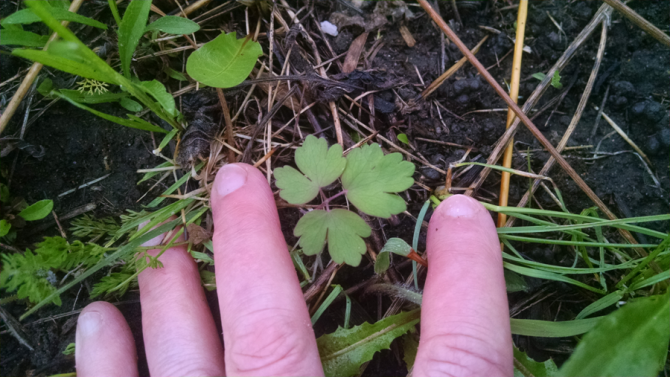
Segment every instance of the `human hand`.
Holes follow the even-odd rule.
[[[170,248],[160,258],[164,268],[144,270],[139,276],[144,345],[151,376],[323,375],[313,330],[300,286],[281,229],[272,191],[261,172],[246,164],[228,164],[217,175],[211,197],[214,225],[214,257],[225,352],[204,294],[196,264],[183,246]],[[427,256],[430,263],[425,285],[421,317],[421,338],[413,373],[415,377],[440,375],[463,376],[512,376],[512,347],[502,259],[493,221],[485,208],[471,198],[456,195],[443,202],[435,211],[430,221],[427,242]],[[78,377],[138,376],[136,350],[130,329],[118,309],[106,302],[96,302],[87,306],[79,317],[76,338],[76,368]],[[159,245],[163,237],[156,237],[147,246]]]

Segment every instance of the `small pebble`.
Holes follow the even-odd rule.
[[[323,31],[325,33],[332,36],[336,36],[338,35],[338,31],[337,26],[333,24],[326,20],[321,22],[321,28]]]
[[[422,170],[423,175],[427,178],[431,180],[436,180],[440,179],[440,175],[441,176],[439,172],[431,168],[426,168]]]

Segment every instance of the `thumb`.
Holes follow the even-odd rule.
[[[430,262],[424,290],[421,319],[421,337],[413,375],[417,377],[442,374],[453,376],[512,376],[512,348],[508,307],[500,248],[494,224],[488,211],[474,199],[461,195],[454,195],[440,204],[430,220],[427,241],[427,255]]]

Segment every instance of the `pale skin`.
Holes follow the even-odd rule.
[[[222,168],[215,181],[211,199],[214,223],[214,259],[223,334],[218,333],[201,284],[196,264],[183,247],[169,248],[161,257],[164,268],[144,270],[139,276],[144,342],[151,376],[276,376],[281,375],[314,376],[323,375],[315,338],[296,272],[291,261],[281,229],[273,195],[265,177],[261,172],[246,164],[230,164]],[[485,208],[471,198],[456,195],[443,202],[435,211],[429,223],[427,243],[428,272],[424,290],[420,327],[422,334],[412,376],[512,376],[512,345],[501,255],[493,221]],[[76,340],[76,368],[78,377],[138,376],[134,339],[125,320],[116,307],[106,302],[93,302],[83,310],[78,321]],[[164,237],[156,237],[147,246],[159,245]]]

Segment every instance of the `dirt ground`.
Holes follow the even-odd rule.
[[[568,147],[593,146],[564,152],[566,159],[617,216],[628,217],[668,213],[670,130],[668,107],[670,100],[670,51],[615,11],[611,19],[604,58],[589,102]],[[393,141],[399,133],[407,134],[414,151],[442,169],[463,156],[466,149],[420,141],[418,137],[474,147],[467,161],[484,162],[505,129],[506,111],[479,112],[475,110],[507,109],[504,103],[468,63],[429,97],[444,108],[438,116],[435,106],[423,106],[403,113],[402,108],[420,94],[423,88],[463,56],[447,39],[443,59],[441,35],[420,7],[409,6],[415,18],[391,22],[368,37],[365,52],[372,48],[378,36],[383,44],[372,60],[344,79],[365,88],[348,94],[352,99],[367,90],[378,90],[374,95],[376,131]],[[138,184],[137,169],[154,167],[162,161],[152,154],[156,142],[148,132],[128,129],[93,116],[62,101],[54,105],[26,129],[25,142],[45,149],[40,160],[24,152],[14,152],[1,160],[2,168],[11,173],[10,190],[30,202],[52,198],[59,217],[92,202],[95,216],[117,216],[128,209],[138,210],[168,186],[160,185],[141,198],[154,182]],[[30,353],[5,331],[1,331],[0,370],[2,375],[48,375],[73,371],[74,357],[61,355],[67,344],[74,341],[75,311],[87,305],[89,284],[64,294],[62,307],[48,306],[25,320],[26,329],[37,349]],[[525,43],[532,51],[523,55],[519,103],[523,103],[540,82],[531,75],[547,71],[591,19],[601,1],[531,1]],[[441,13],[468,47],[473,47],[487,34],[491,35],[476,56],[501,85],[510,79],[516,12],[506,0],[489,1],[457,1],[463,25],[458,24],[449,2],[439,2]],[[561,73],[563,86],[573,85],[563,101],[534,119],[534,123],[555,146],[572,118],[591,71],[600,38],[599,26]],[[593,299],[590,293],[570,285],[527,278],[532,290],[509,294],[511,309],[524,304],[533,294],[550,296],[518,313],[517,318],[549,320],[571,319]],[[560,366],[577,343],[573,338],[535,338],[515,336],[515,343],[539,361],[552,357]],[[517,133],[513,169],[539,171],[549,156],[525,127]],[[325,60],[345,52],[364,29],[357,26],[343,27],[337,37],[327,36],[328,47],[309,18],[312,35]],[[656,186],[640,159],[617,133],[604,138],[614,130],[602,119],[594,137],[590,137],[598,110],[609,87],[604,110],[647,155],[661,187]],[[143,350],[138,292],[131,291],[117,301],[137,339],[141,375],[148,375]],[[549,174],[562,192],[568,209],[576,213],[594,205],[558,166]],[[352,323],[378,320],[390,303],[389,298],[373,295],[355,295]],[[406,375],[402,352],[395,346],[376,355],[364,375]],[[670,2],[661,0],[631,1],[630,6],[646,19],[667,32],[670,22]],[[564,249],[518,243],[519,251],[536,261],[571,266],[575,255]],[[393,219],[376,222],[376,229],[386,237],[401,237],[410,241],[416,221],[402,214]],[[364,263],[356,268],[344,266],[333,281],[347,289],[373,276],[372,264]],[[22,230],[15,244],[21,250],[44,237],[60,234],[51,219],[36,224],[40,231]],[[343,0],[315,1],[311,15],[320,22],[329,19],[334,12],[357,15]],[[246,34],[242,7],[209,23],[207,27]],[[334,331],[344,313],[344,303],[335,303],[315,328],[317,336]],[[3,45],[0,61],[0,82],[4,82],[29,64],[7,54]],[[182,99],[187,119],[191,119],[203,99],[216,97],[208,88],[184,95]],[[444,175],[418,164],[414,179],[433,189],[444,183]],[[500,175],[492,172],[476,197],[497,204]],[[430,193],[415,185],[405,196],[410,214],[416,215]],[[288,244],[296,243],[291,231],[299,217],[298,210],[286,208],[279,210]],[[528,187],[528,180],[514,177],[510,190],[510,204],[515,206]],[[328,111],[321,111],[317,118],[330,142],[336,140]],[[135,66],[142,79],[155,79],[156,63],[150,60]],[[539,190],[533,208],[557,209],[550,197]],[[3,136],[17,134],[24,119],[21,107]],[[61,86],[73,77],[45,68],[44,73]],[[453,183],[457,188],[469,185],[480,170],[474,169]],[[407,26],[417,44],[409,48],[398,29],[401,24]],[[562,91],[551,87],[538,103],[537,110]],[[96,184],[59,198],[59,194],[106,175]],[[26,309],[23,304],[7,304],[6,309],[17,318]],[[126,114],[118,106],[98,105],[99,110],[116,115]],[[281,109],[275,118],[280,125],[292,117],[291,110]],[[246,93],[233,90],[226,92],[235,107]],[[606,158],[590,159],[599,142],[600,150],[613,153]],[[279,152],[278,166],[293,162],[290,153]],[[33,110],[49,103],[35,93]],[[3,108],[14,92],[2,87]],[[95,37],[89,27],[79,35],[85,41]],[[307,119],[300,121],[306,133],[314,132]],[[6,3],[0,7],[3,16],[15,10]],[[111,14],[102,11],[99,18],[111,25]],[[412,267],[405,265],[396,271],[405,277]],[[652,228],[667,231],[668,224],[650,224]],[[500,34],[486,32],[481,25],[497,29]],[[421,234],[419,249],[425,249],[425,233]],[[215,295],[210,294],[212,308],[217,311]],[[364,14],[372,13],[372,4],[362,8]],[[261,43],[267,55],[269,42],[264,38]],[[637,235],[639,242],[648,243],[644,236]],[[158,79],[165,82],[165,74],[160,72]],[[539,150],[526,157],[526,150]],[[92,11],[83,6],[82,14]],[[65,312],[67,316],[49,318]]]

